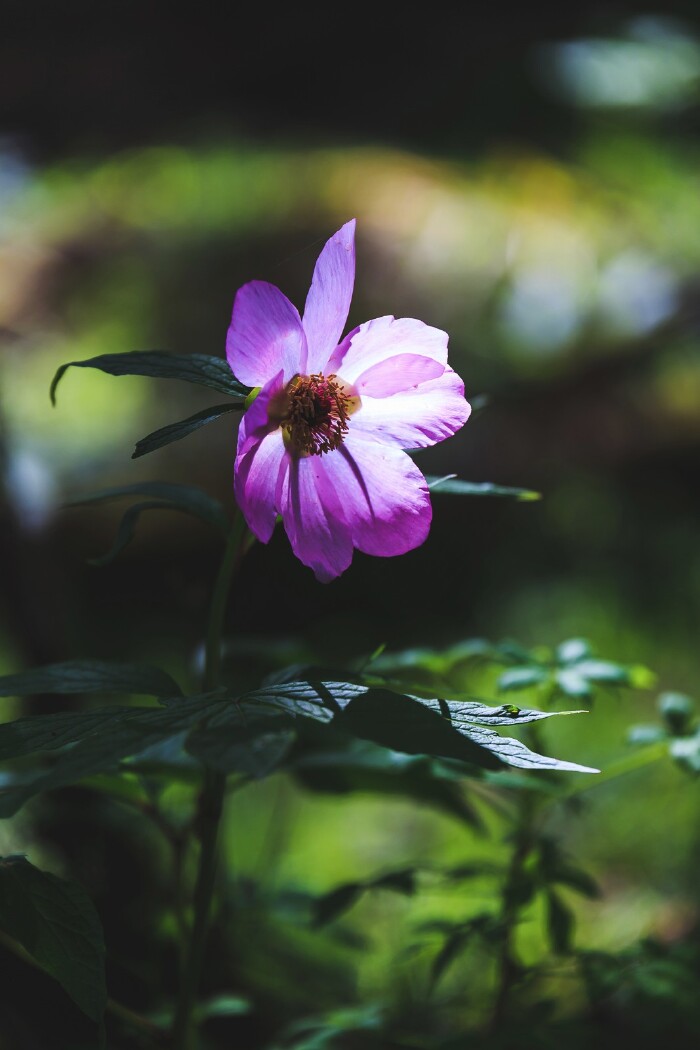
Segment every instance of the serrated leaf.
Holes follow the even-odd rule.
[[[497,682],[497,689],[502,692],[523,690],[545,682],[550,676],[548,671],[544,668],[532,666],[510,668],[500,675]]]
[[[538,770],[553,770],[577,772],[598,773],[598,769],[556,759],[533,752],[520,741],[515,739],[501,736],[493,730],[474,726],[468,730],[468,734],[473,740],[489,750],[502,761],[518,768]]]
[[[461,480],[455,474],[440,476],[425,475],[429,490],[452,495],[481,496],[509,497],[522,501],[535,501],[541,499],[541,494],[532,490],[502,486],[491,483],[478,483]]]
[[[0,677],[0,696],[23,696],[43,694],[68,694],[115,693],[157,696],[182,696],[180,687],[166,672],[146,664],[120,664],[95,660],[73,660]]]
[[[161,351],[135,351],[126,353],[100,355],[90,359],[65,363],[59,367],[51,384],[50,391],[51,402],[55,405],[57,387],[69,367],[94,368],[114,376],[138,375],[156,378],[178,379],[205,386],[244,401],[251,390],[237,381],[225,359],[205,354],[173,354]]]
[[[23,947],[44,970],[57,980],[80,1009],[95,1022],[101,1023],[107,1000],[104,971],[104,942],[100,922],[91,900],[79,885],[39,870],[22,856],[0,857],[0,927]]]
[[[501,761],[524,768],[550,768],[592,771],[585,767],[533,755],[524,745],[484,729],[478,734],[479,725],[506,725],[537,720],[560,714],[516,708],[511,704],[494,708],[479,702],[426,699],[350,682],[292,682],[284,685],[271,686],[245,694],[240,700],[251,707],[276,706],[289,712],[333,723],[339,729],[393,750],[455,759],[489,769],[497,769]]]
[[[0,818],[12,816],[27,801],[38,793],[72,784],[95,774],[116,772],[122,761],[188,729],[219,708],[235,706],[223,700],[218,693],[198,696],[182,700],[165,708],[126,707],[108,712],[109,723],[101,722],[96,718],[85,720],[82,728],[75,714],[40,716],[0,725],[0,749],[6,753],[16,746],[15,755],[28,754],[32,741],[31,723],[36,726],[36,749],[47,749],[47,733],[41,724],[49,717],[53,729],[60,733],[60,719],[65,720],[64,741],[72,734],[73,745],[60,753],[52,767],[21,784],[0,790]],[[242,725],[246,715],[241,711],[240,717]]]
[[[212,406],[193,415],[184,420],[169,424],[148,435],[137,442],[131,458],[135,459],[154,451],[168,444],[182,439],[202,427],[214,421],[229,412],[243,409],[244,401]]]
[[[348,703],[334,721],[338,728],[392,749],[413,754],[426,754],[456,759],[486,769],[497,769],[501,763],[491,752],[472,739],[470,734],[455,729],[447,718],[415,698],[379,689],[368,689]]]

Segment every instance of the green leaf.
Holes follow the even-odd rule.
[[[568,696],[579,698],[586,698],[592,696],[592,689],[589,680],[581,674],[578,669],[578,665],[574,665],[574,667],[558,670],[555,675],[555,681],[560,690]]]
[[[530,750],[520,741],[515,739],[501,736],[493,730],[476,726],[469,730],[468,734],[473,741],[490,750],[493,755],[509,765],[519,768],[538,770],[552,770],[576,772],[599,773],[598,769],[556,759],[541,755]]]
[[[62,737],[62,744],[72,739],[73,745],[60,753],[52,767],[23,783],[0,790],[0,818],[12,816],[27,801],[38,793],[75,783],[91,775],[116,772],[122,761],[188,729],[218,709],[234,707],[217,693],[202,695],[178,701],[165,708],[125,707],[107,712],[104,722],[99,720],[95,711],[93,719],[69,713],[62,715],[38,716],[0,725],[0,752],[13,757],[50,746],[43,723],[51,718],[51,728]],[[240,712],[241,725],[245,720],[245,712]],[[36,735],[32,738],[32,724]],[[65,727],[61,731],[61,719]]]
[[[338,794],[365,793],[407,798],[420,805],[432,807],[475,828],[481,828],[480,816],[469,803],[461,784],[455,779],[446,775],[440,763],[423,755],[416,756],[390,750],[363,740],[332,734],[324,747],[294,754],[286,767],[304,787],[311,791]]]
[[[564,664],[574,663],[591,655],[591,649],[590,644],[586,639],[578,638],[571,638],[557,645],[556,654],[557,663]]]
[[[105,502],[131,495],[145,495],[153,498],[133,505],[123,515],[112,547],[106,554],[89,560],[90,564],[100,567],[111,563],[133,538],[138,519],[146,510],[173,510],[194,516],[215,528],[224,535],[228,535],[230,524],[222,505],[197,487],[163,482],[146,482],[123,486],[119,486],[88,495],[71,502],[68,506],[80,506]]]
[[[154,451],[170,443],[180,440],[201,427],[214,421],[229,412],[243,409],[244,402],[238,402],[212,406],[193,415],[184,420],[170,424],[151,433],[137,442],[131,458],[135,459]]]
[[[186,751],[209,767],[223,773],[239,773],[255,778],[263,778],[279,767],[287,756],[296,738],[296,731],[285,724],[285,718],[270,718],[240,726],[232,733],[222,732],[221,728],[208,728],[192,731],[186,741]]]
[[[158,668],[145,664],[119,664],[95,660],[73,660],[0,677],[0,696],[23,696],[43,694],[70,694],[115,693],[157,696],[182,696],[180,688],[168,674]]]
[[[454,474],[442,476],[425,475],[429,490],[443,494],[477,496],[511,497],[521,501],[535,501],[541,499],[541,493],[523,488],[506,487],[490,483],[475,483],[460,479]]]
[[[447,718],[415,698],[379,689],[367,689],[364,693],[355,697],[333,721],[337,728],[392,749],[413,754],[426,754],[457,759],[481,768],[496,769],[501,763],[490,751],[471,739],[470,735],[456,730]]]
[[[67,369],[71,367],[94,368],[114,376],[137,375],[159,378],[177,379],[205,386],[243,401],[250,392],[249,388],[238,382],[233,375],[227,361],[223,358],[201,354],[176,355],[161,351],[136,351],[127,353],[101,355],[90,359],[65,363],[59,367],[51,384],[50,393],[52,404],[56,404],[56,389]]]
[[[149,499],[162,502],[165,508],[178,509],[197,517],[228,535],[230,524],[227,514],[220,502],[195,486],[166,482],[151,481],[113,487],[83,496],[67,504],[72,507],[103,503],[129,496],[143,496]]]
[[[660,713],[670,732],[674,735],[680,736],[687,732],[694,710],[694,703],[687,695],[676,692],[665,692],[658,697],[657,705]]]
[[[78,885],[37,869],[22,856],[0,857],[0,928],[19,943],[46,972],[56,979],[79,1008],[92,1020],[101,1024],[107,1000],[104,970],[104,945],[101,925],[93,904],[83,889]]]
[[[368,880],[343,884],[332,891],[316,899],[314,903],[314,926],[322,926],[334,920],[351,908],[364,892],[379,889],[391,890],[406,895],[414,895],[416,888],[416,873],[414,869],[403,869],[395,872],[389,872]]]
[[[550,941],[553,951],[558,954],[567,954],[571,949],[572,936],[574,927],[574,917],[572,911],[561,899],[557,894],[550,890],[546,893],[547,921],[547,928]]]
[[[358,683],[325,681],[321,682],[300,681],[270,686],[246,694],[239,700],[252,708],[277,707],[294,715],[301,715],[327,722],[331,720],[337,729],[396,751],[455,759],[488,769],[497,769],[502,761],[523,768],[540,768],[592,771],[588,768],[535,755],[518,741],[503,737],[481,726],[523,723],[574,712],[542,712],[505,705],[496,708],[474,701],[453,701],[420,698]]]
[[[497,687],[500,692],[523,690],[540,684],[548,680],[550,674],[546,669],[536,666],[512,667],[498,677]]]

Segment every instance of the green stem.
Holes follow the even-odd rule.
[[[500,919],[501,937],[498,964],[496,993],[491,1019],[491,1032],[496,1032],[501,1026],[506,1014],[510,993],[518,977],[520,967],[515,954],[515,932],[523,905],[521,888],[525,874],[525,866],[534,845],[533,824],[533,810],[535,802],[529,794],[520,797],[517,822],[514,834],[515,847],[512,853],[504,887]]]
[[[199,801],[195,824],[200,842],[199,863],[193,899],[194,916],[188,945],[185,953],[181,988],[174,1025],[175,1050],[196,1050],[199,1042],[194,1012],[198,994],[216,878],[219,831],[226,785],[226,775],[207,769]],[[233,525],[213,591],[206,644],[206,655],[203,685],[206,691],[216,689],[220,683],[222,634],[228,596],[232,578],[245,548],[246,528],[242,515],[238,513]]]

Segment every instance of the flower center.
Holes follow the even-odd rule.
[[[355,399],[348,395],[336,375],[315,374],[310,376],[296,376],[288,385],[285,392],[285,404],[281,422],[287,444],[299,455],[320,455],[336,449],[341,445],[348,430],[348,417],[353,409],[352,403]]]

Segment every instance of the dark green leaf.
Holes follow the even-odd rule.
[[[430,806],[477,828],[481,826],[480,818],[467,799],[461,783],[442,774],[440,765],[425,756],[415,756],[389,750],[366,741],[353,738],[346,740],[338,734],[329,739],[326,747],[294,755],[288,767],[302,785],[312,791],[338,794],[355,793],[379,794],[410,799],[418,804]]]
[[[658,709],[671,734],[680,736],[687,732],[694,710],[694,703],[687,695],[676,692],[665,692],[660,695],[657,702]]]
[[[257,778],[263,778],[278,768],[287,756],[296,738],[296,731],[285,724],[286,720],[281,718],[270,718],[240,726],[228,733],[220,728],[208,728],[191,731],[186,742],[186,750],[204,764],[222,773],[238,773]]]
[[[170,676],[158,668],[143,664],[119,664],[95,660],[74,660],[30,670],[25,672],[0,677],[0,696],[22,696],[44,694],[117,693],[156,696],[181,696],[181,689]]]
[[[426,480],[431,491],[447,494],[475,496],[513,497],[520,501],[533,501],[541,499],[541,493],[526,489],[500,486],[492,483],[476,483],[463,480],[453,474],[442,477],[438,476],[426,475]]]
[[[170,424],[153,432],[137,442],[132,457],[134,459],[156,450],[170,443],[180,440],[196,430],[216,420],[226,413],[236,410],[241,410],[244,406],[244,401],[212,406],[193,415],[184,420]]]
[[[68,367],[94,368],[114,376],[137,375],[159,378],[178,379],[205,386],[244,401],[251,389],[244,386],[235,379],[226,360],[219,357],[201,354],[176,355],[161,351],[135,351],[127,353],[101,355],[90,359],[69,362],[60,366],[55,375],[50,388],[51,402],[55,404],[57,387]]]
[[[561,899],[557,894],[550,890],[546,895],[547,915],[547,926],[550,943],[554,952],[558,954],[567,954],[571,949],[571,943],[574,925],[574,917],[572,911]]]
[[[6,754],[16,747],[15,754],[27,754],[31,745],[31,722],[36,726],[36,743],[38,748],[47,748],[47,734],[41,724],[48,718],[52,719],[52,728],[60,733],[59,720],[64,718],[63,743],[73,738],[73,746],[60,753],[52,767],[22,784],[0,790],[0,817],[10,817],[27,801],[40,792],[66,786],[93,775],[118,770],[122,761],[132,756],[140,754],[153,745],[179,734],[222,707],[229,708],[237,706],[221,699],[221,694],[209,694],[181,700],[165,708],[124,707],[107,713],[109,723],[87,718],[81,730],[78,716],[71,714],[35,717],[0,726],[0,748]],[[240,712],[241,724],[245,722],[245,712]]]
[[[334,723],[340,729],[392,749],[413,754],[427,754],[457,759],[481,768],[494,769],[499,767],[500,761],[487,749],[472,741],[470,735],[457,731],[445,717],[414,698],[379,689],[366,689],[362,694],[355,697],[336,718]]]
[[[92,902],[80,886],[39,870],[21,856],[10,856],[0,860],[0,928],[20,944],[44,970],[57,980],[81,1010],[94,1021],[101,1023],[107,1000],[104,971],[104,943],[100,922]]]
[[[412,895],[416,888],[416,872],[412,869],[405,869],[395,872],[389,872],[369,880],[344,884],[314,901],[314,925],[320,926],[332,921],[353,906],[363,893],[377,889],[391,890],[406,895]]]
[[[563,863],[553,871],[553,881],[568,887],[591,899],[598,899],[601,895],[600,887],[594,878],[588,873],[569,864]]]
[[[102,503],[129,496],[142,496],[161,502],[168,507],[176,508],[197,517],[218,529],[227,535],[230,528],[230,522],[221,503],[197,487],[176,483],[150,481],[113,487],[83,496],[68,503],[71,507]]]
[[[450,934],[435,957],[431,966],[430,975],[430,988],[433,990],[449,966],[461,953],[468,944],[472,931],[465,929],[455,931]]]

